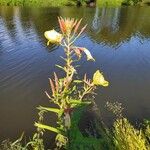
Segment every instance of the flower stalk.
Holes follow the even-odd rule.
[[[86,74],[85,74],[84,79],[78,81],[80,82],[75,82],[75,74],[77,73],[76,66],[74,66],[73,62],[78,61],[81,57],[84,52],[87,56],[87,60],[90,60],[95,61],[89,50],[83,47],[75,46],[74,43],[86,29],[87,25],[83,26],[80,30],[82,19],[78,20],[73,18],[66,18],[58,17],[58,22],[60,27],[61,33],[59,33],[53,29],[54,30],[46,31],[44,34],[47,40],[48,40],[47,45],[51,44],[49,43],[55,44],[59,44],[64,49],[65,57],[66,58],[61,58],[67,63],[63,66],[61,66],[57,65],[57,67],[62,69],[65,73],[65,75],[63,78],[59,78],[55,72],[54,75],[54,79],[50,78],[49,82],[51,89],[51,95],[47,92],[45,92],[46,96],[55,104],[57,105],[57,108],[50,108],[41,106],[37,108],[43,112],[52,112],[56,114],[57,116],[57,128],[53,127],[44,124],[44,121],[39,123],[35,123],[35,126],[39,128],[46,129],[51,131],[57,133],[56,138],[56,142],[57,148],[65,148],[69,147],[70,141],[71,141],[70,132],[72,128],[75,128],[72,126],[78,126],[78,123],[74,124],[75,125],[72,124],[74,113],[82,106],[86,106],[90,104],[92,100],[87,100],[87,96],[95,93],[94,92],[94,91],[98,85],[104,86],[103,82],[105,81],[103,75],[99,72],[95,74],[94,73],[93,80],[87,78]],[[79,87],[82,87],[80,91]],[[99,78],[100,76],[101,80]],[[109,84],[105,85],[106,86]]]

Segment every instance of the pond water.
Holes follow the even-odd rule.
[[[39,105],[49,105],[48,100],[44,93],[44,91],[49,89],[48,78],[52,76],[53,71],[60,73],[54,65],[63,63],[59,55],[63,55],[63,51],[60,47],[52,45],[48,47],[46,45],[46,41],[43,35],[44,31],[54,28],[58,29],[57,16],[83,18],[83,24],[89,24],[86,33],[75,43],[80,46],[84,46],[89,49],[96,60],[96,62],[87,62],[84,56],[80,63],[79,75],[82,76],[86,71],[89,77],[99,68],[103,72],[106,78],[110,82],[110,86],[106,88],[100,88],[96,97],[96,101],[101,111],[101,115],[108,125],[112,119],[112,115],[106,111],[105,107],[106,101],[116,101],[121,102],[124,108],[124,113],[130,120],[136,124],[144,118],[149,120],[150,116],[150,14],[150,7],[133,7],[111,8],[30,8],[8,7],[0,7],[0,140],[7,139],[5,138],[19,137],[23,131],[29,136],[34,129],[33,124],[37,117],[37,112],[36,107]],[[49,116],[49,122],[54,122],[55,118],[54,116]]]

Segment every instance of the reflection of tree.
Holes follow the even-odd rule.
[[[100,28],[100,23],[99,12],[99,8],[97,6],[96,9],[93,21],[92,22],[92,27],[94,31],[99,32]]]
[[[14,10],[11,6],[8,11],[8,7],[1,7],[0,10],[0,28],[1,26],[0,31],[2,32],[1,36],[2,35],[0,38],[0,45],[3,47],[5,47],[5,45],[12,47],[13,45],[14,37],[13,32],[14,34],[13,29],[14,31],[14,25],[12,21],[14,12]],[[1,51],[4,50],[2,47]]]
[[[22,44],[24,44],[30,40],[43,42],[45,46],[45,44],[46,42],[44,36],[44,32],[53,28],[54,26],[57,30],[57,16],[59,16],[59,10],[61,9],[55,8],[51,9],[47,8],[34,8],[16,7],[2,7],[0,10],[0,15],[2,19],[2,23],[5,35],[6,38],[9,44],[13,44],[22,42]],[[3,41],[1,38],[0,42]],[[2,26],[1,29],[2,31]]]
[[[45,8],[35,9],[37,8],[31,10],[33,11],[31,12],[32,16],[31,15],[32,19],[32,23],[37,34],[40,39],[40,42],[45,43],[42,45],[46,45],[47,42],[44,36],[44,32],[52,29],[55,27],[56,30],[58,30],[58,25],[57,18],[59,15],[59,13],[60,9],[58,8],[51,8],[53,9]],[[52,45],[48,47],[49,51],[50,52],[54,50],[58,46],[54,45]]]
[[[23,12],[25,11],[22,11],[22,17],[24,18],[29,17],[30,20],[32,20],[32,24],[36,33],[38,36],[40,40],[40,42],[44,43],[45,46],[46,42],[46,41],[44,37],[44,32],[51,29],[55,27],[57,29],[58,24],[57,23],[57,18],[59,15],[59,9],[57,8],[50,9],[48,8],[43,8],[35,9],[37,8],[32,8],[30,11],[30,15],[29,13],[26,17]],[[48,48],[51,50],[51,47]]]
[[[83,18],[83,23],[88,25],[87,31],[87,35],[98,43],[104,43],[111,46],[116,46],[122,42],[130,39],[134,35],[138,32],[138,36],[149,38],[150,36],[150,30],[149,7],[138,7],[116,8],[96,8],[95,10],[90,8],[50,8],[52,9],[46,8],[38,8],[40,9],[30,8],[4,7],[0,9],[0,16],[2,17],[3,27],[6,31],[5,32],[7,35],[9,40],[17,40],[19,36],[21,38],[26,38],[26,35],[32,34],[36,35],[36,40],[39,40],[45,43],[46,42],[43,35],[44,31],[52,29],[54,26],[57,30],[58,23],[57,25],[57,16],[71,17],[76,18]]]
[[[105,8],[96,8],[95,12],[91,9],[85,8],[81,8],[76,11],[76,9],[72,8],[65,10],[67,9],[61,9],[60,12],[61,15],[66,17],[83,18],[83,22],[88,24],[88,31],[87,33],[90,37],[92,39],[99,43],[105,43],[106,45],[115,46],[119,45],[121,42],[128,41],[131,37],[137,33],[143,37],[150,37],[150,27],[149,29],[150,23],[150,18],[148,21],[149,15],[149,9],[144,7],[137,7],[117,8],[107,8],[103,7]]]
[[[142,39],[142,37],[150,37],[150,30],[149,25],[150,27],[150,21],[147,19],[149,18],[148,11],[150,11],[146,8],[137,7],[133,8],[121,8],[123,9],[117,8],[103,8],[100,10],[99,11],[99,18],[100,22],[99,27],[99,31],[98,28],[96,32],[92,31],[94,30],[89,30],[89,36],[93,39],[99,43],[100,42],[107,44],[111,46],[116,46],[122,42],[128,40],[134,35],[138,32]]]
[[[10,31],[13,31],[15,27],[14,26],[13,22],[12,21],[14,12],[14,8],[12,7],[8,8],[10,7],[1,7],[0,10],[0,15],[2,19],[3,24],[2,22],[4,33],[6,33],[8,35],[10,40],[13,40],[13,32]],[[2,27],[1,28],[2,30]]]
[[[117,24],[119,17],[118,18],[119,14],[119,10],[121,9],[117,8],[115,9],[110,9],[110,10],[109,12],[107,8],[103,8],[100,10],[99,10],[99,8],[97,6],[93,21],[92,27],[95,29],[99,30],[100,33],[100,31],[103,27],[105,28],[107,26],[111,28],[112,28],[113,31],[115,31],[117,27],[118,23]],[[99,11],[102,11],[101,12],[101,16],[99,12]]]
[[[32,22],[29,16],[26,21],[21,15],[22,11],[22,8],[18,7],[2,7],[0,14],[2,18],[3,22],[3,28],[5,35],[5,39],[7,39],[7,43],[10,45],[17,43],[22,43],[22,44],[26,42],[30,39],[29,35],[33,34],[35,39],[36,33],[35,31],[34,33],[34,27],[32,26]],[[26,26],[24,26],[24,23],[29,24]],[[25,12],[27,11],[23,11]],[[23,13],[25,14],[27,13]],[[28,34],[28,38],[27,36]],[[2,39],[1,41],[3,41]]]

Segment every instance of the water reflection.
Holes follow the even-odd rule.
[[[57,18],[58,15],[78,18],[83,18],[83,22],[88,24],[88,30],[87,34],[91,37],[90,38],[98,43],[104,43],[110,46],[116,46],[123,42],[128,41],[131,37],[135,35],[140,36],[141,39],[150,37],[150,20],[148,19],[149,15],[150,9],[149,7],[138,7],[116,8],[98,8],[94,9],[84,8],[78,8],[78,14],[76,14],[76,8],[67,8],[67,11],[65,8],[57,9],[59,8],[47,9],[35,9],[12,7],[1,7],[0,14],[2,18],[4,26],[7,29],[11,40],[11,33],[12,35],[12,39],[17,40],[13,38],[15,34],[20,37],[20,39],[24,40],[22,36],[23,32],[27,32],[24,34],[30,34],[34,30],[35,34],[39,34],[36,38],[43,36],[43,32],[54,27],[57,28],[57,20],[53,18]]]
[[[118,26],[119,28],[118,24],[120,13],[121,8],[115,8],[117,9],[109,8],[111,9],[106,8],[102,8],[101,11],[97,6],[94,17],[92,24],[92,29],[97,33],[98,33],[105,29],[105,28],[109,28],[113,33],[118,31]]]
[[[135,36],[139,36],[141,40],[142,39],[145,37],[148,38],[150,37],[150,29],[147,27],[150,25],[150,21],[146,19],[148,19],[148,14],[150,10],[149,8],[142,8],[136,7],[138,8],[133,7],[135,8],[105,8],[99,9],[101,8],[96,8],[96,9],[93,21],[92,20],[92,25],[90,34],[91,38],[95,40],[98,43],[103,43],[110,46],[115,47],[124,42],[125,42],[129,41],[131,37]],[[148,21],[143,21],[146,20]],[[142,13],[142,17],[141,15]]]
[[[150,29],[149,27],[150,23],[149,16],[150,8],[148,7],[127,7],[123,8],[97,8],[94,10],[87,9],[83,9],[78,12],[78,18],[83,17],[86,24],[87,22],[89,26],[88,32],[87,34],[89,35],[91,39],[98,43],[102,43],[113,47],[118,47],[119,44],[129,41],[131,37],[135,35],[140,36],[141,39],[150,37]],[[65,11],[61,10],[61,14],[65,16],[77,17],[74,15],[76,15],[75,11],[71,9],[70,11]]]
[[[51,29],[54,27],[58,30],[57,16],[61,16],[79,18],[83,18],[83,24],[89,24],[86,33],[77,41],[77,45],[86,46],[92,53],[96,59],[95,63],[86,62],[83,58],[80,64],[84,67],[80,71],[80,75],[83,75],[86,71],[90,77],[94,71],[101,68],[112,85],[106,89],[101,89],[96,99],[96,100],[102,111],[102,114],[107,118],[106,121],[109,122],[110,118],[104,109],[104,107],[106,100],[119,100],[129,110],[125,112],[132,120],[146,118],[150,115],[150,106],[149,99],[150,95],[149,91],[150,83],[149,79],[150,73],[150,54],[149,50],[150,40],[150,21],[149,17],[150,9],[149,7],[138,7],[116,8],[98,8],[94,9],[88,8],[61,8],[37,8],[1,7],[0,10],[0,122],[0,140],[10,137],[17,136],[23,131],[30,135],[30,134],[34,129],[32,125],[36,116],[36,112],[35,108],[40,104],[46,105],[48,101],[44,94],[44,90],[48,89],[48,83],[47,79],[51,76],[53,71],[57,71],[54,64],[61,64],[60,55],[63,55],[63,51],[59,46],[51,45],[50,47],[46,47],[46,41],[43,35],[44,31]],[[53,115],[49,121],[52,122],[55,118]]]

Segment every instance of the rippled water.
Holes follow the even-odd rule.
[[[48,78],[52,76],[52,72],[55,71],[61,74],[55,67],[55,64],[61,64],[62,62],[59,56],[63,54],[63,50],[59,47],[53,45],[49,47],[46,46],[46,41],[43,35],[44,31],[54,28],[58,29],[57,16],[73,17],[78,18],[83,18],[83,23],[88,25],[86,33],[75,44],[87,47],[91,51],[97,62],[86,62],[84,57],[79,64],[83,66],[79,69],[81,77],[86,71],[89,77],[91,77],[93,72],[99,69],[103,71],[105,76],[110,82],[110,86],[107,88],[102,88],[98,90],[96,101],[101,110],[102,117],[109,124],[113,117],[104,109],[106,101],[118,101],[122,103],[124,107],[124,114],[130,118],[135,123],[144,118],[150,119],[150,34],[150,7],[99,8],[83,8],[79,9],[75,8],[30,8],[8,7],[0,7],[0,140],[19,136],[24,131],[29,135],[34,129],[33,124],[36,119],[37,115],[36,107],[39,105],[48,105],[48,100],[43,92],[49,88],[48,82]],[[55,116],[50,116],[50,122],[53,122]]]

